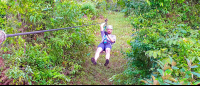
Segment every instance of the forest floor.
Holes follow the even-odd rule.
[[[113,30],[112,34],[115,35],[116,35],[116,42],[117,43],[113,44],[111,52],[110,61],[108,65],[109,66],[104,66],[105,61],[105,57],[106,53],[104,52],[100,54],[100,56],[97,61],[97,65],[93,65],[92,61],[91,63],[91,58],[94,57],[97,47],[101,41],[101,37],[100,28],[96,29],[98,30],[94,32],[96,39],[95,45],[91,51],[91,55],[87,58],[84,66],[83,67],[83,71],[86,73],[83,75],[77,76],[71,79],[71,80],[70,84],[75,85],[113,85],[113,82],[108,80],[113,76],[113,75],[121,73],[125,70],[127,60],[125,58],[125,54],[122,53],[125,52],[131,48],[130,45],[128,45],[127,41],[131,39],[132,31],[133,30],[129,21],[128,18],[124,17],[124,13],[110,11],[105,14],[104,18],[100,19],[98,19],[98,22],[104,22],[104,21],[107,17],[108,21],[107,24],[113,26]]]

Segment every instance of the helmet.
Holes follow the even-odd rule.
[[[112,25],[108,25],[107,28],[108,29],[113,29]]]

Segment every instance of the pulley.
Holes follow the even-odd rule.
[[[0,30],[0,44],[2,44],[6,39],[6,33],[4,31]]]

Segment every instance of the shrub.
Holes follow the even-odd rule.
[[[89,14],[96,15],[96,9],[95,5],[91,2],[87,2],[83,4],[81,8],[82,13],[86,14],[87,16]]]

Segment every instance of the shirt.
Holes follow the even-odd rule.
[[[102,41],[100,42],[103,42],[105,38],[106,39],[107,37],[107,43],[111,43],[112,46],[116,41],[116,36],[111,34],[108,34],[115,42],[112,43],[108,37],[106,36],[105,35],[104,31],[101,31],[101,33]]]

